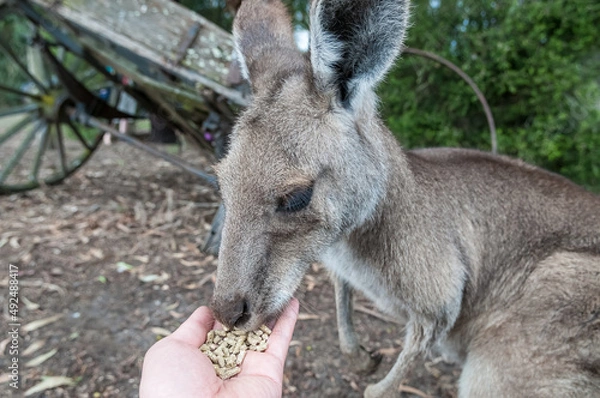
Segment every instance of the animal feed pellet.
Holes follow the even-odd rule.
[[[267,347],[267,341],[272,331],[264,325],[257,330],[248,332],[235,328],[231,330],[226,329],[222,330],[212,330],[208,332],[206,341],[199,349],[211,360],[216,373],[221,379],[226,380],[238,374],[241,370],[240,366],[244,360],[247,350],[251,350],[261,352],[265,351]]]

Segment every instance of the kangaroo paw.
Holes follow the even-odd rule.
[[[398,397],[400,393],[392,388],[386,384],[378,383],[376,384],[372,384],[368,385],[364,392],[363,397],[366,398],[394,398]]]
[[[383,356],[379,352],[375,351],[369,351],[362,346],[361,345],[359,350],[351,355],[347,355],[350,361],[352,370],[357,373],[363,374],[367,375],[375,372],[382,360]]]

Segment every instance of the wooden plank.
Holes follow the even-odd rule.
[[[114,43],[135,53],[159,65],[168,72],[194,82],[192,90],[210,89],[241,105],[247,102],[237,91],[227,87],[227,77],[233,51],[233,42],[230,34],[201,16],[178,4],[168,0],[63,0],[59,2],[52,0],[32,0],[32,2],[50,10],[66,20],[82,27],[105,39],[105,46],[109,43]],[[190,32],[195,29],[199,30],[193,40],[189,40]],[[85,41],[90,45],[88,36]]]

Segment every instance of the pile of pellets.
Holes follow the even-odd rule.
[[[266,326],[262,325],[258,330],[249,332],[237,329],[212,330],[208,332],[206,342],[199,348],[212,362],[217,375],[224,380],[228,379],[236,375],[241,371],[240,367],[245,357],[247,350],[251,350],[261,352],[265,351],[267,347],[267,341],[272,331]]]

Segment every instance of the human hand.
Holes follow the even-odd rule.
[[[276,323],[269,338],[267,351],[262,352],[248,351],[241,366],[241,372],[231,379],[223,380],[216,376],[212,363],[198,348],[204,343],[208,332],[215,326],[214,316],[208,307],[200,307],[173,333],[154,344],[147,352],[144,361],[140,386],[140,398],[233,397],[264,398],[275,397],[279,398],[282,394],[283,371],[288,349],[298,315],[299,305],[297,299],[293,299]]]

